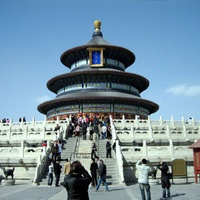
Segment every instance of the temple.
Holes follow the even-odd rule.
[[[32,183],[39,185],[47,185],[47,170],[52,157],[51,152],[53,143],[58,140],[62,141],[63,147],[60,161],[63,166],[67,157],[71,162],[75,160],[79,160],[89,172],[91,161],[91,147],[94,141],[97,146],[97,155],[107,164],[107,179],[110,184],[137,182],[137,171],[135,167],[136,162],[142,158],[146,158],[153,169],[160,162],[167,162],[173,174],[173,178],[182,179],[194,178],[194,160],[197,165],[195,177],[200,172],[199,161],[200,153],[196,152],[196,145],[192,146],[200,137],[200,121],[195,121],[194,117],[188,121],[183,118],[178,121],[173,118],[165,120],[161,117],[157,120],[152,120],[150,115],[156,112],[160,108],[157,104],[151,101],[141,98],[141,93],[149,87],[149,81],[140,75],[125,72],[125,70],[135,62],[135,56],[132,52],[125,48],[113,45],[104,40],[101,30],[101,21],[94,21],[94,32],[90,41],[84,45],[73,48],[68,50],[61,55],[61,63],[72,70],[68,73],[57,76],[47,82],[47,86],[49,90],[56,94],[55,99],[43,103],[38,106],[38,111],[46,116],[43,121],[36,121],[34,117],[31,122],[22,120],[15,122],[11,119],[7,121],[0,120],[0,176],[0,182],[3,181],[2,185],[22,181]],[[70,132],[70,126],[81,126],[88,121],[82,121],[84,116],[94,116],[99,118],[98,123],[88,123],[85,132],[79,129],[79,134],[76,134],[77,130]],[[102,126],[107,126],[107,133],[106,137],[115,145],[115,149],[112,149],[112,158],[107,158],[106,151],[106,138],[98,136],[103,134]],[[8,170],[14,170],[14,178],[7,180],[2,174]],[[151,184],[157,184],[161,178],[161,174],[158,173],[156,177],[150,178]],[[99,126],[99,131],[94,132],[91,138],[91,130],[94,124]],[[73,117],[82,118],[78,123],[73,123]],[[194,159],[192,150],[190,146],[194,148],[196,157]],[[64,173],[62,173],[60,180],[64,180]]]
[[[128,119],[135,118],[136,114],[141,119],[147,119],[147,117],[158,110],[159,106],[155,103],[145,99],[142,99],[140,94],[149,87],[149,81],[145,78],[137,74],[129,73],[124,71],[135,62],[135,55],[130,51],[122,47],[113,45],[105,40],[101,31],[101,21],[94,21],[94,32],[90,41],[84,45],[72,48],[66,51],[62,54],[60,59],[63,64],[71,70],[70,73],[60,75],[53,78],[47,82],[47,86],[50,91],[56,94],[56,98],[50,101],[44,102],[38,106],[38,111],[46,115],[48,119],[53,119],[59,116],[61,120],[67,117],[73,115],[94,116],[106,118],[110,115],[114,118],[120,118],[124,115]]]

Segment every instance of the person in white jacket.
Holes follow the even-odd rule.
[[[142,200],[146,200],[145,191],[146,189],[147,200],[151,200],[151,195],[149,181],[149,173],[151,169],[147,164],[147,160],[145,159],[141,159],[143,160],[140,160],[136,163],[136,167],[139,173],[138,184],[139,182],[139,187],[141,192]]]

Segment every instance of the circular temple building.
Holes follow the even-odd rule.
[[[68,73],[57,76],[51,79],[46,83],[49,90],[56,94],[55,99],[43,103],[38,106],[38,111],[47,116],[47,119],[52,119],[58,116],[61,120],[72,115],[92,116],[101,117],[107,117],[111,114],[113,118],[121,118],[123,114],[128,119],[133,119],[136,115],[143,119],[147,118],[151,114],[157,111],[159,107],[156,103],[141,98],[141,93],[148,88],[149,82],[147,79],[139,75],[125,72],[126,69],[134,63],[135,59],[135,55],[127,49],[119,46],[112,45],[104,39],[101,30],[101,21],[94,21],[94,32],[90,41],[84,45],[73,48],[66,51],[62,54],[60,59],[63,65],[72,70]]]

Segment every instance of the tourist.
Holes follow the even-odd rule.
[[[87,130],[87,125],[85,121],[84,121],[82,125],[82,130],[83,140],[86,140]]]
[[[157,167],[160,171],[161,169],[161,186],[163,190],[162,194],[162,198],[170,197],[170,188],[171,186],[169,178],[169,168],[166,162],[161,162]],[[166,195],[167,192],[167,197]]]
[[[104,160],[100,160],[100,164],[98,169],[98,173],[99,177],[98,184],[96,187],[96,190],[97,192],[100,186],[102,182],[105,187],[107,192],[108,192],[108,186],[106,181],[106,177],[107,171],[106,166],[103,161]]]
[[[60,125],[59,127],[58,123],[54,129],[54,131],[56,131],[60,130]]]
[[[98,123],[95,123],[94,126],[94,132],[95,140],[97,140],[97,136],[99,140],[100,138],[99,127]]]
[[[53,162],[56,162],[58,155],[58,142],[59,141],[55,140],[51,148],[51,158]]]
[[[82,125],[82,120],[83,120],[82,116],[79,116],[78,119],[78,124]]]
[[[110,139],[112,138],[111,127],[109,123],[107,123],[107,138],[111,138]]]
[[[96,153],[97,149],[96,144],[95,142],[92,142],[91,153],[91,159],[96,157]]]
[[[64,182],[60,184],[65,187],[68,195],[67,199],[70,200],[76,200],[74,199],[81,200],[89,200],[88,190],[88,186],[89,186],[92,180],[91,176],[89,174],[81,164],[79,161],[74,161],[71,166],[71,170],[70,174],[66,175],[64,179]]]
[[[90,170],[92,178],[92,183],[90,184],[94,187],[95,186],[97,186],[97,173],[98,165],[95,161],[95,158],[92,158],[92,162],[90,166]]]
[[[103,125],[101,128],[102,135],[102,139],[106,139],[107,133],[107,128],[104,122]]]
[[[147,200],[151,200],[150,186],[149,183],[149,175],[148,177],[149,172],[151,169],[147,164],[147,160],[145,159],[141,159],[143,160],[139,160],[136,164],[136,168],[137,168],[139,172],[139,176],[138,180],[139,186],[141,192],[142,200],[146,200],[145,194],[145,190],[146,190]]]
[[[101,163],[100,158],[97,156],[95,156],[96,163],[97,163],[98,167],[98,169]]]
[[[58,142],[59,141],[55,140],[52,146],[51,151],[51,157],[53,162],[56,162],[58,154]]]
[[[50,162],[48,169],[48,186],[51,187],[53,182],[53,162]]]
[[[113,149],[116,155],[116,141],[115,141],[112,146]]]
[[[79,136],[80,135],[81,129],[80,124],[78,123],[75,128],[75,136]]]
[[[26,118],[24,116],[22,120],[24,122],[26,122]]]
[[[90,134],[89,139],[92,140],[93,140],[94,128],[93,123],[90,123],[89,130],[89,136]]]
[[[112,148],[111,141],[109,138],[106,143],[106,158],[110,157],[111,159],[111,150]]]
[[[58,140],[58,152],[57,159],[60,160],[61,160],[62,146],[62,141],[60,140]]]
[[[74,133],[74,124],[72,123],[71,122],[69,126],[68,137],[72,137]]]
[[[55,181],[55,187],[59,187],[59,183],[61,170],[62,166],[60,165],[60,161],[58,160],[54,163],[53,167],[54,166]]]
[[[90,121],[88,114],[87,116],[86,114],[86,119],[85,120],[88,128]]]
[[[64,160],[66,161],[64,165],[64,174],[67,175],[70,173],[70,163],[68,159]]]

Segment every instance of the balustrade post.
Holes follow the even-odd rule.
[[[146,140],[143,140],[143,157],[147,159],[148,159],[148,156],[147,151],[148,153],[147,149]]]
[[[32,121],[32,126],[35,130],[35,118],[33,116]]]
[[[149,114],[147,121],[149,126],[150,124],[151,126],[151,120],[150,115]]]
[[[149,127],[148,134],[150,135],[151,141],[152,143],[154,140],[152,127],[150,124]]]
[[[185,126],[185,120],[183,116],[181,120],[183,126],[184,124]]]
[[[160,122],[160,126],[164,127],[163,126],[163,119],[161,115],[159,121]]]
[[[24,158],[24,156],[25,144],[23,143],[25,143],[23,139],[21,142],[21,153],[20,153],[22,158]]]
[[[28,138],[28,125],[25,129],[25,140],[29,139]]]
[[[168,124],[167,125],[167,130],[166,130],[168,138],[171,139],[171,131]]]
[[[125,117],[126,116],[122,115],[122,126],[124,130],[125,124]]]
[[[13,119],[10,119],[9,122],[9,126],[12,127],[13,123]]]
[[[135,116],[135,122],[137,129],[139,126],[139,118],[136,114]]]
[[[173,116],[171,118],[171,124],[174,129],[175,125],[175,124]]]
[[[174,148],[172,139],[169,139],[169,143],[171,156],[172,160],[174,159]]]

